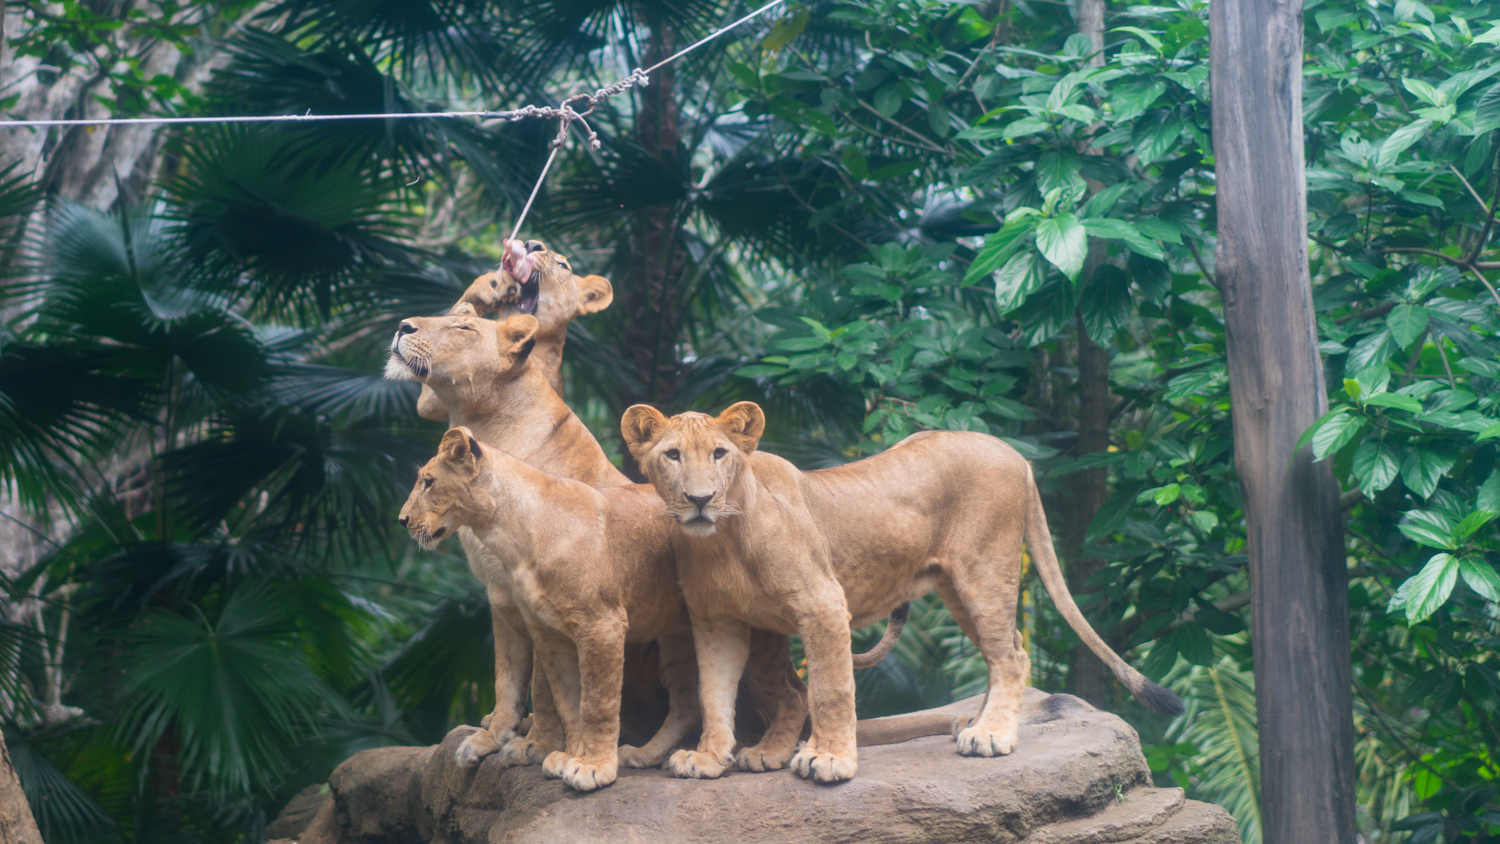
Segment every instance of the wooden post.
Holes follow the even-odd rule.
[[[1355,795],[1348,598],[1338,485],[1327,462],[1313,463],[1309,449],[1293,454],[1296,440],[1328,407],[1316,337],[1308,268],[1301,96],[1302,0],[1219,0],[1211,5],[1211,80],[1219,233],[1216,271],[1226,321],[1236,463],[1247,513],[1253,621],[1252,630],[1260,741],[1262,813],[1265,844],[1354,844]]]

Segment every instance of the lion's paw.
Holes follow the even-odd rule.
[[[951,735],[956,739],[962,731],[972,726],[977,720],[977,716],[957,716],[953,718],[951,729]]]
[[[618,764],[629,768],[653,768],[658,767],[664,762],[663,754],[654,753],[629,745],[621,745],[618,749]]]
[[[589,764],[575,757],[567,760],[561,769],[560,777],[569,786],[581,792],[589,792],[612,784],[617,778],[617,764],[613,762],[605,762],[598,764]],[[553,758],[549,756],[548,763]]]
[[[493,718],[493,712],[482,717],[479,726],[481,730],[488,730]]]
[[[971,726],[957,733],[958,750],[961,755],[987,757],[1006,755],[1014,751],[1017,741],[1017,730],[1001,731],[984,729],[977,726]]]
[[[673,776],[683,778],[711,779],[720,777],[733,762],[732,757],[718,758],[712,754],[686,749],[680,749],[673,753],[668,762],[668,768]]]
[[[502,764],[508,767],[515,766],[523,766],[541,763],[556,749],[528,737],[519,736],[509,740],[500,750],[500,757]]]
[[[568,761],[572,758],[566,751],[555,751],[546,755],[541,764],[544,774],[549,778],[561,778]]]
[[[473,767],[478,765],[485,757],[498,751],[514,736],[504,736],[498,739],[487,729],[482,729],[467,737],[455,751],[455,762],[461,767]]]
[[[784,767],[794,755],[794,750],[790,748],[769,748],[758,745],[742,749],[736,756],[736,765],[741,771],[762,772],[778,770]]]
[[[852,756],[841,756],[830,753],[819,752],[805,744],[791,760],[792,769],[802,777],[823,783],[830,783],[848,780],[854,777],[857,771],[857,760]]]

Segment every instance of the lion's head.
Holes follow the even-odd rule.
[[[417,480],[399,516],[399,522],[424,549],[431,550],[444,538],[464,526],[475,501],[476,485],[487,465],[483,448],[467,427],[456,427],[446,432],[441,442],[438,454],[420,469]]]
[[[756,450],[766,422],[761,408],[752,402],[738,402],[716,417],[690,411],[669,418],[647,404],[629,407],[622,419],[622,434],[629,449],[684,532],[690,536],[705,537],[713,534],[719,518],[738,512],[727,496],[746,466],[746,458]]]
[[[536,342],[537,320],[529,315],[516,315],[497,322],[481,318],[470,305],[460,303],[449,316],[415,317],[402,320],[394,337],[384,373],[390,380],[413,380],[422,382],[488,384],[514,376],[525,362]]]
[[[612,302],[612,287],[606,279],[598,275],[576,276],[567,258],[552,251],[539,240],[508,240],[505,245],[501,268],[477,277],[459,301],[471,306],[480,314],[499,313],[503,316],[526,314],[535,316],[539,322],[539,335],[546,337],[566,332],[568,324],[577,317],[603,310]]]

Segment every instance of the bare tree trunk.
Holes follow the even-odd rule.
[[[2,736],[0,736],[0,844],[44,844],[33,815],[13,766]]]
[[[1109,360],[1107,351],[1087,335],[1080,310],[1076,315],[1078,386],[1078,436],[1073,456],[1077,457],[1104,451],[1109,447],[1108,430],[1112,402],[1109,389]],[[1107,498],[1107,472],[1102,467],[1069,474],[1066,481],[1071,497],[1061,535],[1070,591],[1077,597],[1099,590],[1087,582],[1105,566],[1105,559],[1084,556],[1083,549],[1087,528]],[[1067,691],[1097,706],[1106,706],[1114,696],[1115,682],[1111,671],[1081,642],[1072,649],[1066,685]],[[1077,30],[1090,41],[1090,66],[1103,66],[1104,0],[1077,0]],[[1082,280],[1087,285],[1097,268],[1105,262],[1106,250],[1104,242],[1091,238]],[[1106,631],[1106,638],[1118,651],[1119,643]],[[1090,182],[1089,193],[1097,192],[1099,184]],[[1102,150],[1084,150],[1084,154],[1098,154]]]
[[[639,213],[631,223],[630,265],[631,283],[625,299],[628,323],[623,336],[625,353],[635,366],[646,394],[638,399],[660,404],[673,398],[680,366],[676,345],[682,295],[680,287],[686,266],[686,255],[675,208],[666,205]],[[671,64],[655,72],[651,85],[640,91],[640,109],[635,122],[637,141],[645,151],[672,167],[680,145],[680,116],[674,90],[675,75]],[[649,19],[651,34],[645,65],[652,65],[672,52],[673,39],[669,30],[657,16]]]
[[[1211,80],[1219,229],[1217,273],[1226,321],[1236,463],[1245,501],[1253,615],[1252,628],[1260,742],[1264,839],[1268,844],[1352,844],[1355,840],[1353,735],[1348,600],[1338,485],[1327,463],[1314,462],[1307,448],[1293,453],[1297,439],[1328,407],[1316,340],[1307,260],[1301,86],[1303,4],[1298,0],[1223,0],[1211,6]]]

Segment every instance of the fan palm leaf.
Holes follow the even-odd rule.
[[[1201,798],[1224,806],[1235,818],[1245,844],[1258,844],[1261,840],[1259,740],[1257,724],[1253,675],[1239,667],[1232,658],[1226,656],[1213,666],[1192,666],[1168,679],[1169,686],[1184,698],[1187,710],[1170,725],[1166,735],[1169,741],[1190,743],[1196,747],[1194,789]]]

